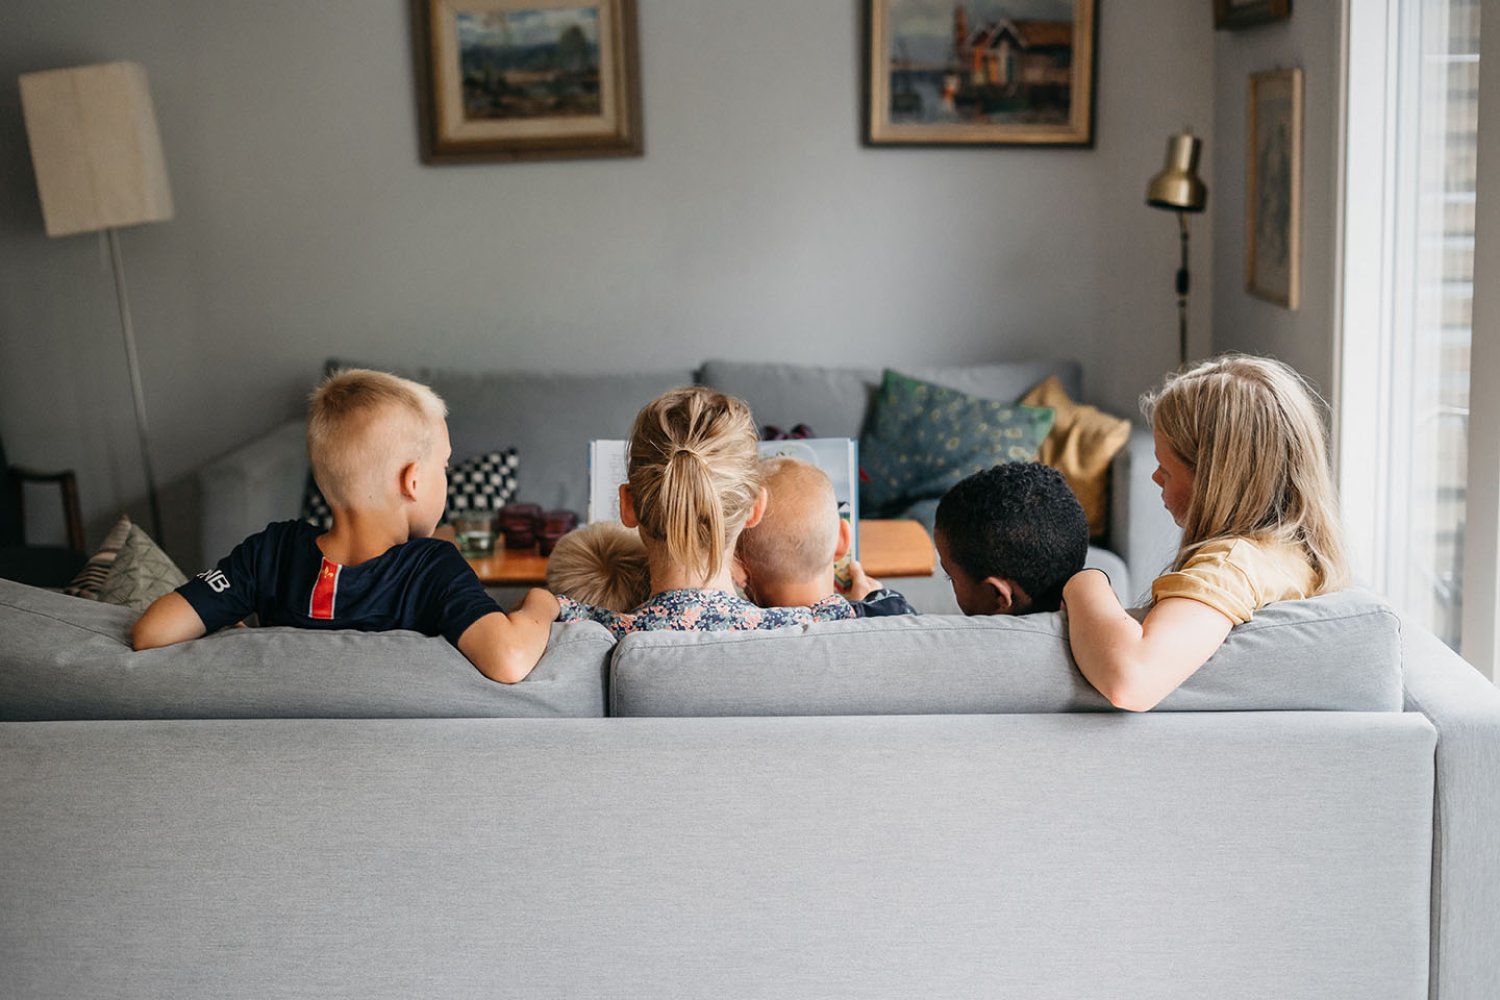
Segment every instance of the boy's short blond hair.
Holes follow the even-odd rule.
[[[427,386],[384,372],[365,369],[342,369],[328,376],[309,396],[307,431],[308,456],[316,483],[331,505],[348,509],[382,504],[390,484],[405,465],[428,458],[434,445],[435,433],[448,414],[445,402]]]
[[[549,590],[589,605],[623,613],[635,609],[650,596],[649,570],[645,548],[637,530],[627,528],[619,522],[600,522],[583,526],[565,534],[556,544],[547,563],[547,586]]]
[[[836,496],[830,478],[816,465],[787,456],[777,456],[761,461],[762,482],[768,493],[766,512],[758,524],[741,532],[737,550],[739,560],[752,579],[763,585],[784,585],[805,582],[832,567],[838,545],[840,521]]]

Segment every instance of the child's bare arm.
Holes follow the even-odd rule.
[[[1068,617],[1069,640],[1076,663],[1087,680],[1116,707],[1133,711],[1149,711],[1201,667],[1226,639],[1234,622],[1216,609],[1186,597],[1165,598],[1153,606],[1143,622],[1138,622],[1123,610],[1105,574],[1086,569],[1070,578],[1064,589],[1064,603]]]
[[[545,590],[533,588],[511,613],[491,612],[475,622],[459,637],[458,648],[485,677],[503,683],[515,683],[524,679],[540,660],[545,651],[552,622],[557,618],[560,609],[556,597]]]
[[[178,593],[172,591],[154,601],[132,627],[132,647],[138,651],[160,647],[198,638],[204,635],[206,630],[203,622],[190,603]]]

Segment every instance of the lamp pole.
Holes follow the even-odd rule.
[[[158,493],[151,458],[148,428],[140,369],[129,305],[128,292],[116,227],[106,227],[105,232],[110,254],[128,371],[132,392],[142,464],[146,482],[152,521],[153,538],[162,540],[162,521]]]
[[[1169,139],[1164,169],[1150,179],[1145,200],[1151,207],[1174,210],[1179,224],[1180,263],[1175,276],[1178,316],[1179,366],[1185,365],[1188,359],[1188,298],[1190,287],[1188,213],[1204,211],[1208,190],[1196,173],[1201,142],[1190,129]]]
[[[1176,285],[1179,323],[1179,365],[1185,365],[1188,358],[1188,297],[1190,285],[1189,266],[1189,231],[1186,213],[1179,209],[1176,213],[1179,222],[1180,232],[1180,265],[1176,273]]]

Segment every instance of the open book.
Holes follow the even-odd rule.
[[[851,548],[850,557],[858,559],[858,446],[855,440],[843,438],[809,438],[759,442],[762,458],[789,456],[817,465],[831,478],[841,517],[850,524]],[[626,440],[597,440],[590,442],[590,481],[589,522],[619,519],[619,485],[626,481]],[[847,578],[846,567],[841,564],[838,569],[840,580]]]

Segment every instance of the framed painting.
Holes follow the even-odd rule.
[[[422,161],[431,164],[462,162],[642,155],[643,145],[635,0],[411,0]]]
[[[1238,29],[1288,19],[1291,15],[1291,0],[1214,0],[1214,21],[1216,29]]]
[[[963,146],[1027,145],[1087,147],[1093,144],[1096,73],[1097,0],[866,0],[864,140],[868,145]]]
[[[1298,309],[1299,296],[1303,103],[1303,76],[1300,68],[1252,74],[1250,80],[1247,150],[1246,226],[1247,238],[1247,292],[1292,310]]]

